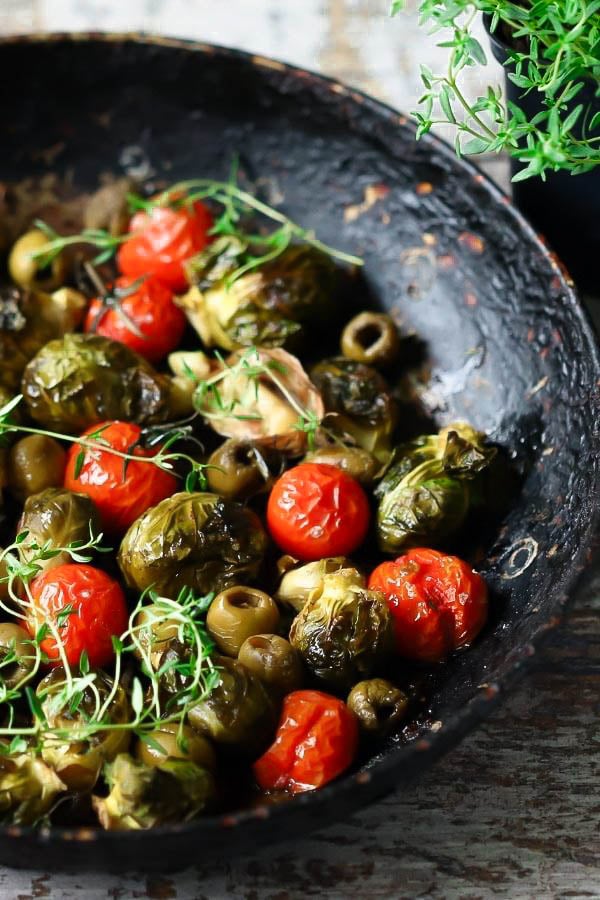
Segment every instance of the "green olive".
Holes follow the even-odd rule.
[[[360,682],[354,686],[348,697],[347,705],[357,717],[360,725],[366,732],[374,734],[386,734],[393,730],[406,715],[409,705],[409,698],[406,693],[385,679],[375,678]]]
[[[270,688],[285,694],[300,688],[303,682],[303,668],[299,654],[286,639],[274,634],[262,634],[251,636],[245,640],[238,654],[238,660]]]
[[[163,764],[167,758],[188,760],[211,771],[216,768],[216,756],[213,747],[205,737],[197,733],[186,724],[180,729],[178,723],[166,723],[147,735],[150,741],[140,740],[136,747],[136,755],[139,760],[150,766],[158,766]]]
[[[234,586],[219,593],[212,602],[209,608],[206,621],[207,628],[220,651],[230,656],[237,656],[244,641],[252,635],[275,632],[279,622],[279,612],[276,602],[267,594],[254,588],[242,586]]]
[[[0,623],[0,675],[8,688],[13,688],[27,676],[33,669],[35,658],[35,654],[30,635],[21,627],[13,623]]]
[[[308,453],[304,458],[305,462],[323,463],[336,466],[364,485],[368,486],[372,484],[378,472],[382,467],[376,458],[369,452],[359,447],[345,447],[332,445]]]
[[[61,286],[65,279],[67,272],[67,267],[64,258],[60,255],[56,257],[49,266],[43,267],[33,258],[33,254],[45,247],[49,242],[48,236],[38,228],[24,233],[14,244],[10,252],[8,263],[9,273],[14,282],[24,288],[32,288],[42,290],[53,290]]]
[[[278,475],[282,466],[280,455],[271,450],[267,451],[248,441],[228,439],[209,456],[207,476],[210,489],[226,499],[243,500],[269,488],[274,482],[273,468]]]
[[[341,340],[341,351],[345,357],[362,363],[385,366],[391,363],[397,358],[400,347],[400,342],[396,326],[391,317],[383,313],[366,311],[357,315],[347,324],[342,333]]]
[[[18,499],[23,500],[48,488],[62,486],[63,482],[66,463],[66,453],[59,443],[52,438],[44,435],[33,434],[25,437],[16,442],[10,450],[8,473],[10,489]]]

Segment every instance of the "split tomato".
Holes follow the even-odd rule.
[[[379,590],[386,596],[393,617],[398,653],[408,658],[430,663],[444,660],[453,650],[470,643],[477,635],[486,621],[488,600],[485,582],[467,563],[455,556],[447,555],[432,549],[415,548],[393,561],[381,563],[372,573],[369,580],[369,588]]]

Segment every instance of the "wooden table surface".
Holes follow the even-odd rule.
[[[600,898],[600,798],[598,792],[600,734],[598,701],[600,684],[600,571],[595,573],[590,571],[564,624],[551,635],[534,671],[491,719],[446,757],[417,784],[344,822],[299,842],[278,844],[250,858],[203,863],[175,876],[51,875],[43,872],[0,870],[0,899],[30,900],[41,897],[127,900],[131,898],[238,898],[280,900],[299,897],[469,898]],[[387,18],[387,0],[123,0],[0,0],[0,32],[103,29],[156,31],[234,45],[318,69],[363,88],[406,111],[413,109],[419,92],[418,64],[443,65],[439,49],[417,29],[413,0],[409,0],[407,15],[391,23]],[[499,75],[497,66],[491,63],[486,73],[473,73],[468,86],[471,96]],[[506,161],[488,160],[485,166],[497,180],[507,181]]]

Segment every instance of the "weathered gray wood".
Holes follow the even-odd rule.
[[[600,579],[590,584],[564,627],[553,635],[534,675],[522,685],[495,716],[431,771],[418,785],[359,814],[350,821],[299,842],[279,845],[252,858],[205,864],[174,877],[50,875],[33,871],[0,871],[0,898],[30,900],[35,897],[74,898],[260,898],[328,897],[467,898],[600,898],[598,766],[599,747],[598,698],[600,683]],[[0,31],[89,29],[154,30],[235,45],[325,71],[365,89],[410,112],[419,94],[418,63],[443,66],[443,56],[417,28],[413,0],[406,17],[391,23],[386,17],[389,0],[70,0],[0,0]],[[488,77],[474,71],[468,84],[471,97],[481,91]],[[492,176],[506,183],[506,162],[492,161]],[[499,75],[495,64],[488,69],[494,81]]]

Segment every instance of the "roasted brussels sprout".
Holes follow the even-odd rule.
[[[66,453],[59,443],[52,438],[45,435],[32,434],[22,438],[13,445],[9,453],[8,474],[10,488],[15,497],[21,501],[46,489],[62,485],[66,463]]]
[[[194,401],[197,411],[207,416],[211,426],[218,434],[244,440],[259,440],[262,448],[270,447],[299,456],[306,447],[306,434],[298,428],[299,408],[319,422],[323,417],[324,407],[320,396],[298,360],[281,348],[267,350],[259,348],[230,356],[222,369],[224,376],[218,384],[218,398],[201,383],[196,389]]]
[[[325,326],[336,318],[336,293],[339,283],[339,271],[329,256],[308,245],[290,246],[276,258],[230,283],[229,278],[245,261],[248,247],[242,240],[232,236],[222,236],[186,264],[187,275],[193,285],[189,292],[177,301],[186,312],[190,321],[207,347],[216,346],[230,351],[250,346],[273,347],[297,345],[306,335],[306,330],[314,325]]]
[[[87,791],[93,787],[105,762],[113,760],[118,754],[127,750],[131,733],[126,729],[109,729],[95,732],[87,738],[76,741],[72,741],[49,732],[42,736],[42,758],[57,774],[71,791]],[[53,729],[76,729],[78,724],[85,726],[91,715],[98,713],[97,704],[105,702],[111,691],[114,683],[103,671],[96,670],[93,685],[86,688],[76,710],[57,705],[57,699],[65,684],[65,673],[62,667],[56,667],[38,684],[37,693],[49,727]],[[106,715],[108,722],[117,725],[128,721],[130,713],[127,697],[123,688],[119,685]]]
[[[308,600],[292,624],[289,641],[300,653],[309,670],[318,678],[334,688],[342,689],[347,688],[362,677],[371,675],[386,659],[393,647],[392,623],[388,606],[382,593],[365,589],[362,576],[354,569],[343,569],[323,576],[323,587],[320,593]]]
[[[25,753],[13,756],[0,755],[0,816],[7,819],[11,824],[33,826],[50,811],[58,794],[64,791],[66,787],[55,772],[40,759],[29,753]]]
[[[358,446],[372,454],[381,462],[387,462],[391,451],[391,438],[397,419],[397,410],[395,402],[384,379],[376,370],[362,363],[343,357],[336,357],[321,362],[312,369],[311,378],[321,393],[327,413],[336,413],[331,418],[330,427],[343,434],[349,435]]]
[[[0,385],[13,393],[19,390],[22,374],[27,364],[47,342],[59,337],[78,326],[83,316],[86,304],[85,298],[80,293],[69,288],[58,290],[53,295],[11,287],[5,287],[0,290]]]
[[[240,662],[226,657],[216,657],[214,661],[219,671],[219,681],[207,697],[188,710],[188,718],[191,726],[200,733],[207,736],[218,745],[225,747],[235,754],[256,757],[267,746],[274,734],[276,723],[276,709],[273,700],[262,682]]]
[[[41,229],[33,229],[20,236],[11,249],[8,260],[9,273],[14,282],[21,287],[47,291],[59,288],[63,283],[67,274],[67,269],[63,255],[56,256],[50,265],[44,267],[34,258],[34,254],[48,245],[49,238]]]
[[[87,495],[72,492],[64,488],[52,487],[27,498],[18,527],[18,532],[27,531],[28,536],[20,547],[20,552],[23,559],[27,559],[29,546],[34,542],[39,548],[49,541],[55,547],[65,547],[77,541],[85,542],[93,535],[98,535],[100,531],[99,519],[95,506]],[[72,561],[69,553],[65,551],[54,557],[36,562],[44,571]]]
[[[237,582],[250,580],[256,576],[261,566],[267,545],[267,537],[257,516],[250,510],[236,503],[224,500],[215,494],[182,492],[168,498],[146,512],[130,527],[123,540],[118,555],[119,565],[129,586],[141,591],[151,587],[164,596],[174,598],[185,585],[200,594],[221,590]]]
[[[390,682],[380,677],[360,682],[354,686],[349,695],[347,702],[348,706],[356,716],[362,729],[366,732],[372,734],[387,734],[394,730],[405,717],[409,707],[409,698],[406,693],[395,686]]]
[[[99,421],[121,419],[143,425],[159,423],[168,419],[172,411],[170,404],[172,388],[170,378],[158,374],[147,361],[123,344],[95,334],[66,334],[62,339],[51,341],[42,348],[26,367],[23,375],[22,390],[30,415],[44,426],[77,434]]]
[[[0,624],[0,684],[9,689],[13,689],[29,675],[33,668],[35,660],[35,653],[29,633],[15,623],[5,622]]]
[[[369,452],[359,447],[349,446],[341,446],[333,444],[310,452],[304,458],[303,462],[323,463],[336,466],[366,486],[370,486],[382,467],[380,462]]]
[[[213,600],[208,611],[206,621],[207,629],[221,653],[236,657],[245,640],[250,636],[275,631],[279,622],[279,613],[276,602],[267,594],[251,587],[234,586],[220,592]]]
[[[332,557],[289,568],[282,576],[275,598],[281,604],[300,612],[308,600],[322,592],[324,581],[324,576],[351,567],[350,561],[344,557]],[[362,578],[362,584],[366,587],[366,580]]]
[[[354,317],[344,328],[341,339],[341,350],[344,356],[362,363],[374,366],[386,366],[393,362],[398,357],[400,346],[398,332],[395,324],[391,317],[383,313],[365,311]]]
[[[245,441],[232,438],[226,441],[212,453],[208,460],[207,478],[210,489],[226,499],[243,500],[269,489],[283,469],[283,456],[277,450],[268,446],[262,447],[259,441]]]
[[[187,725],[180,726],[175,723],[165,723],[155,730],[141,737],[136,746],[136,755],[139,760],[149,766],[160,766],[168,759],[183,759],[188,760],[212,772],[216,769],[216,755],[213,747],[205,737],[197,733]]]
[[[237,658],[246,668],[263,682],[271,690],[279,692],[283,695],[300,688],[303,682],[303,669],[301,660],[298,653],[287,640],[275,634],[259,634],[247,638],[242,645]]]
[[[159,766],[143,764],[123,752],[107,768],[106,775],[110,788],[110,794],[105,798],[94,796],[92,802],[101,825],[107,830],[139,830],[176,822],[188,821],[202,811],[214,796],[214,782],[209,772],[190,761],[179,759],[168,759]]]
[[[484,435],[462,423],[457,423],[441,430],[439,434],[420,437],[396,449],[391,465],[374,492],[379,501],[377,520],[379,545],[383,551],[393,553],[406,546],[422,544],[427,546],[438,544],[451,537],[462,527],[470,507],[474,479],[489,465],[495,455],[495,449],[484,445]]]

